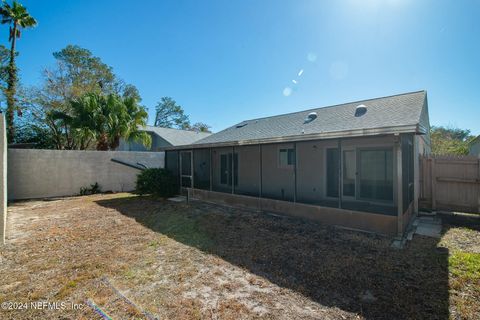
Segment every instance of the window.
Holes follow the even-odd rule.
[[[279,149],[279,167],[290,167],[294,165],[295,163],[295,150],[292,148],[287,148],[289,149],[283,148],[285,149],[281,148],[283,149]]]

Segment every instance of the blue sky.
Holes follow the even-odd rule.
[[[69,44],[77,44],[90,50],[114,68],[114,72],[124,80],[137,86],[149,111],[149,123],[153,123],[154,107],[161,97],[170,96],[183,106],[193,122],[207,122],[215,132],[242,120],[375,97],[426,89],[428,94],[431,124],[436,125],[456,126],[472,130],[473,134],[480,134],[480,1],[412,0],[361,0],[329,1],[301,0],[173,1],[95,1],[91,0],[73,1],[23,0],[29,11],[39,22],[38,28],[24,32],[18,44],[21,77],[24,84],[33,86],[39,82],[42,69],[54,65],[52,54]],[[6,45],[8,28],[2,25],[3,41]]]

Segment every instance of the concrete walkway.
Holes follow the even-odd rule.
[[[442,226],[441,219],[437,217],[433,216],[429,217],[422,216],[418,216],[413,223],[413,225],[415,228],[415,234],[429,237],[440,238],[441,236]]]

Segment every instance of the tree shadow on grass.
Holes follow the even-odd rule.
[[[448,249],[437,247],[437,240],[430,238],[415,237],[403,251],[390,248],[391,239],[329,227],[313,222],[196,202],[185,204],[160,201],[145,196],[97,201],[99,205],[114,209],[156,232],[163,234],[180,242],[218,256],[231,263],[246,269],[280,286],[294,290],[325,306],[337,307],[346,311],[358,313],[369,319],[449,319],[448,273]]]

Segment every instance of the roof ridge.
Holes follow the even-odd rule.
[[[374,98],[359,100],[343,103],[332,105],[321,107],[315,107],[303,110],[280,114],[269,116],[262,117],[243,120],[233,125],[234,126],[237,124],[245,122],[278,117],[295,114],[320,109],[324,109],[342,106],[343,105],[356,103],[369,101],[382,99],[389,98],[406,95],[419,93],[424,92],[428,92],[425,90],[419,90],[417,91],[413,91],[404,93],[396,94],[385,96]],[[229,128],[224,129],[225,130]]]
[[[144,128],[146,129],[150,128],[159,129],[164,129],[178,131],[186,132],[197,133],[208,133],[206,132],[197,131],[191,130],[181,129],[175,128],[161,127],[149,125],[145,125]]]

